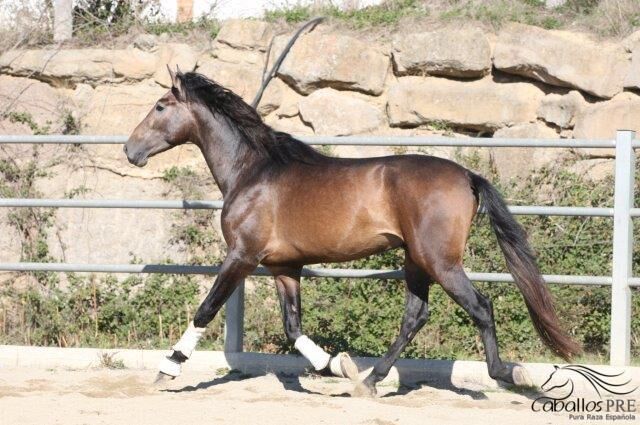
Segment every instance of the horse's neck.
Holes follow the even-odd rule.
[[[230,125],[226,120],[220,117],[215,117],[209,112],[195,114],[198,118],[199,146],[216,182],[224,197],[238,187],[245,172],[251,169],[255,160],[249,147],[240,139],[240,135]]]

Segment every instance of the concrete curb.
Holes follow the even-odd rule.
[[[114,360],[121,360],[127,368],[155,371],[161,359],[170,353],[166,350],[105,349],[87,348],[67,348],[0,345],[0,368],[56,368],[85,369],[101,367],[101,356],[106,353],[112,355]],[[475,361],[463,361],[400,359],[383,382],[410,385],[421,383],[440,388],[462,388],[472,390],[493,390],[501,388],[497,382],[489,377],[486,363]],[[221,369],[235,369],[247,374],[258,375],[277,373],[302,374],[311,365],[301,356],[255,353],[225,353],[221,351],[196,351],[185,365],[183,370],[213,373]],[[521,365],[528,371],[534,384],[538,387],[543,384],[554,370],[554,365],[545,363],[522,363]],[[600,372],[609,373],[625,372],[625,377],[636,385],[640,384],[640,367],[617,368],[603,365],[592,366]],[[378,359],[367,357],[353,357],[363,378]],[[593,391],[586,382],[577,381],[576,391]]]

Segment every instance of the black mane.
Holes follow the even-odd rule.
[[[317,163],[324,155],[287,133],[275,131],[263,122],[256,110],[245,102],[236,94],[203,75],[195,72],[178,73],[177,76],[182,84],[182,89],[188,101],[198,102],[208,107],[211,112],[223,115],[233,124],[243,140],[251,149],[259,155],[270,159],[279,164],[287,164],[292,162]]]

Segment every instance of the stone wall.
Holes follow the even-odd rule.
[[[412,32],[408,29],[373,42],[367,34],[346,34],[321,27],[301,37],[288,55],[258,107],[266,122],[274,128],[300,135],[432,135],[555,138],[613,138],[616,129],[640,129],[640,32],[620,42],[594,40],[583,34],[512,24],[495,34],[476,28],[443,28],[428,32]],[[29,134],[36,128],[58,133],[70,117],[81,124],[82,134],[129,134],[170,84],[165,64],[186,70],[197,69],[251,101],[260,84],[266,59],[271,65],[292,34],[279,34],[265,21],[227,21],[210,45],[195,46],[170,42],[166,38],[142,35],[127,49],[63,49],[13,50],[0,56],[0,134]],[[148,261],[163,259],[184,260],[184,253],[169,241],[176,212],[119,210],[60,210],[49,240],[54,256],[69,262],[126,262],[135,257]],[[119,146],[87,146],[81,149],[64,151],[62,147],[48,147],[42,158],[63,156],[52,170],[54,175],[38,179],[38,187],[45,197],[62,197],[82,185],[85,198],[176,198],[178,192],[160,177],[171,166],[188,167],[202,174],[208,173],[199,152],[191,146],[180,147],[151,160],[144,170],[129,166]],[[524,177],[530,169],[573,153],[568,150],[496,150],[490,152],[503,178]],[[19,235],[5,224],[0,211],[0,262],[19,259]],[[598,178],[611,171],[611,165],[600,151],[591,158],[589,151],[574,168]],[[336,147],[332,153],[342,156],[367,156],[394,153],[393,149]],[[0,155],[21,159],[29,156],[29,148],[9,146]],[[15,119],[18,112],[28,113],[31,123]],[[431,149],[426,151],[450,157],[451,150]],[[212,184],[208,189],[210,199],[220,198]]]

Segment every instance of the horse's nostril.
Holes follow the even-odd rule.
[[[126,154],[128,153],[127,150],[127,145],[125,144],[123,148],[124,153]]]

